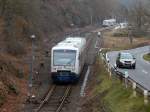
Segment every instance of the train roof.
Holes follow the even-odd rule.
[[[107,19],[103,21],[108,22],[116,21],[116,19]]]
[[[87,40],[85,38],[81,37],[69,37],[65,39],[65,40],[69,42],[69,41],[71,42],[75,42],[82,43],[80,42]]]
[[[79,48],[79,50],[83,48],[83,47],[86,43],[86,39],[82,37],[69,37],[64,40],[60,42],[55,46],[52,48],[53,50],[56,49],[67,49],[78,50]]]

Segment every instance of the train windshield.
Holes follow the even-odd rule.
[[[74,50],[54,50],[53,57],[54,60],[53,61],[54,66],[74,66],[75,65],[76,55],[76,51]]]

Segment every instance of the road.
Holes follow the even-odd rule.
[[[124,50],[122,51],[133,53],[131,54],[135,55],[136,59],[136,69],[118,69],[119,72],[125,73],[125,71],[128,71],[129,77],[136,82],[142,86],[149,91],[150,91],[150,62],[146,61],[143,59],[143,55],[149,52],[149,46],[144,46],[146,47],[142,47],[129,50]],[[114,52],[109,52],[107,53],[109,61],[112,66],[115,66],[116,60],[117,55],[119,51],[112,51]]]

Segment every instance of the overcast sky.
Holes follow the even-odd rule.
[[[132,4],[134,0],[121,0],[121,1],[124,5],[128,6]]]

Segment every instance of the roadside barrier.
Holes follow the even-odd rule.
[[[108,56],[106,52],[106,54],[102,53],[102,49],[99,50],[99,55],[102,60],[102,63],[103,61],[105,67],[109,74],[109,77],[112,78],[112,75],[115,76],[121,80],[121,82],[123,82],[126,88],[131,87],[133,91],[133,96],[136,97],[137,92],[138,92],[144,95],[144,104],[147,105],[149,100],[148,99],[150,95],[150,91],[144,87],[136,81],[130,77],[131,76],[127,73],[129,72],[126,72],[124,73],[117,70],[117,67],[111,64]]]

